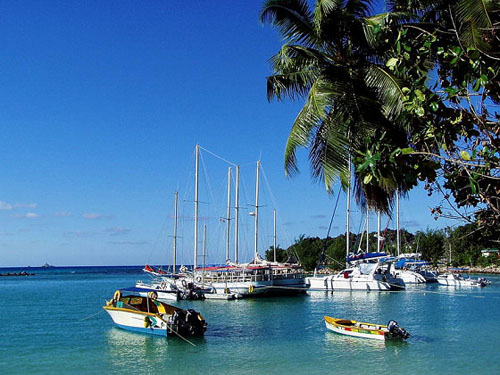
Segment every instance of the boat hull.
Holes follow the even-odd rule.
[[[106,306],[103,307],[110,316],[117,327],[125,330],[155,335],[167,336],[167,323],[161,319],[160,319],[154,314],[141,312],[137,311],[137,312],[129,310]],[[145,319],[150,319],[150,323],[149,327],[145,327]]]
[[[267,281],[263,282],[261,281],[259,282],[215,282],[209,283],[209,286],[215,290],[217,294],[235,293],[240,295],[243,297],[262,296],[268,294],[272,288],[272,281]]]
[[[418,273],[410,270],[397,270],[396,273],[396,277],[401,278],[404,282],[406,284],[421,284],[426,283],[426,281],[425,277]]]
[[[358,291],[383,291],[400,290],[405,289],[405,284],[386,282],[372,278],[342,278],[335,275],[330,275],[328,276],[319,276],[306,278],[306,282],[310,283],[310,290],[318,290],[333,291],[337,290]]]
[[[344,321],[345,322],[350,322],[354,323],[350,326],[339,324],[337,323],[342,321],[342,320],[337,319],[325,316],[324,318],[327,329],[336,333],[348,336],[356,337],[375,340],[382,340],[382,341],[386,339],[386,334],[388,331],[386,326],[370,324],[366,323],[358,323],[355,321]]]
[[[444,278],[439,278],[438,276],[437,281],[440,285],[448,286],[461,287],[481,287],[482,285],[478,282],[475,280],[459,280]]]
[[[157,293],[158,299],[160,301],[179,301],[179,295],[178,291],[170,290],[162,290],[161,287],[154,284],[148,284],[139,282],[135,284],[135,288],[127,288],[136,292],[141,296],[146,297],[148,293],[153,291]]]

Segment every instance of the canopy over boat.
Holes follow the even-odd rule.
[[[376,258],[387,257],[388,255],[387,253],[383,252],[369,252],[367,253],[348,254],[350,255],[345,259],[348,263],[356,261],[371,260],[375,259]]]

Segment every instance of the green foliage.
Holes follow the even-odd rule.
[[[376,150],[369,149],[371,139],[378,139],[384,130],[388,142],[407,149],[406,135],[399,125],[391,121],[402,108],[398,81],[385,67],[376,36],[379,29],[394,20],[395,16],[370,17],[371,0],[347,1],[317,1],[313,10],[304,0],[267,0],[264,4],[261,14],[261,20],[275,26],[282,36],[283,46],[271,60],[273,73],[267,80],[268,100],[303,99],[304,105],[293,125],[287,142],[285,154],[285,170],[289,175],[298,171],[295,151],[300,147],[309,148],[309,156],[314,177],[323,180],[329,191],[338,178],[345,188],[348,180],[349,160],[354,157],[358,159],[353,163],[359,166],[354,173],[358,188],[354,191],[361,206],[366,204],[388,213],[396,189],[405,192],[414,186],[416,179],[404,178],[417,165],[412,158],[412,164],[398,171],[388,169],[375,171],[376,167],[384,163],[388,154],[383,146]],[[406,159],[398,158],[400,164],[406,164]]]
[[[467,266],[499,264],[499,261],[495,255],[488,257],[481,257],[481,249],[494,247],[498,242],[498,232],[488,229],[479,231],[477,225],[467,224],[454,229],[440,230],[433,230],[429,229],[412,234],[404,229],[400,230],[402,253],[421,252],[422,258],[435,264],[448,261],[451,255],[453,266]],[[277,249],[278,261],[283,262],[287,260],[287,254],[296,254],[307,271],[312,271],[319,263],[324,248],[326,257],[322,265],[327,265],[331,268],[339,270],[345,266],[346,248],[346,236],[343,234],[333,238],[306,237],[302,234],[287,250]],[[397,231],[389,229],[382,233],[384,238],[382,251],[396,256],[396,245]],[[366,248],[366,236],[350,233],[350,250],[356,250],[360,247],[363,252]],[[369,234],[369,251],[377,251],[376,231]],[[273,247],[266,251],[266,259],[271,261],[273,257]]]
[[[456,207],[476,207],[474,214],[460,218],[493,228],[500,220],[500,137],[499,114],[493,111],[500,102],[500,39],[497,34],[500,21],[500,1],[444,0],[427,1],[395,0],[388,2],[391,12],[377,15],[368,13],[373,1],[317,1],[313,10],[305,0],[267,0],[264,5],[260,19],[278,27],[285,44],[272,60],[273,75],[268,78],[268,99],[304,99],[305,103],[291,130],[285,153],[286,172],[293,173],[298,170],[295,152],[298,147],[308,147],[314,177],[323,178],[329,189],[339,176],[345,187],[348,180],[347,169],[349,158],[355,166],[355,192],[360,204],[389,212],[395,191],[405,193],[423,181],[429,193],[448,188]],[[445,213],[440,205],[432,211],[437,217]],[[446,193],[443,198],[451,203],[450,196]]]
[[[463,265],[475,266],[479,260],[483,264],[489,261],[494,261],[494,258],[490,259],[481,256],[481,250],[484,249],[493,247],[497,244],[498,234],[498,230],[495,228],[481,228],[476,224],[468,224],[459,227],[449,233],[448,242],[452,258],[457,263]]]
[[[292,254],[296,254],[300,260],[303,267],[307,270],[313,270],[316,266],[320,258],[321,253],[323,246],[323,242],[320,238],[316,237],[312,238],[304,237],[303,235],[298,238],[294,244],[289,247],[287,251]]]
[[[393,3],[393,10],[412,12],[419,15],[412,22],[385,30],[385,38],[395,46],[387,52],[386,57],[389,69],[404,82],[404,109],[401,118],[407,128],[409,142],[415,154],[425,155],[425,159],[435,163],[434,169],[443,176],[443,187],[450,191],[457,207],[477,207],[475,215],[461,217],[471,222],[475,219],[481,226],[495,226],[500,218],[500,209],[498,177],[500,173],[500,148],[498,114],[491,111],[499,102],[500,95],[499,74],[499,56],[500,44],[495,25],[500,22],[500,3],[493,1],[453,1],[439,0],[425,4],[411,1],[400,0]],[[430,169],[421,174],[431,183],[437,183],[428,173]],[[433,211],[437,216],[444,214],[441,205]],[[408,57],[401,56],[403,49]],[[430,194],[436,189],[428,188]]]
[[[288,258],[288,254],[287,250],[283,249],[278,246],[276,249],[276,257],[277,262],[281,262],[282,263],[286,262]],[[274,261],[274,246],[270,246],[268,250],[266,250],[265,255],[265,259],[268,261]]]
[[[424,232],[418,232],[416,236],[416,241],[418,244],[418,248],[421,254],[423,259],[436,264],[442,259],[445,254],[445,248],[446,236],[444,231],[440,230],[432,230],[428,229]]]

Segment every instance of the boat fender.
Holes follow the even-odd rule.
[[[201,282],[202,279],[201,276],[197,276],[196,279],[197,282]]]
[[[116,290],[118,291],[115,291],[113,298],[113,299],[115,302],[119,301],[121,297],[121,293],[120,290]]]
[[[181,282],[182,286],[185,288],[187,288],[187,283],[185,279],[184,278]]]
[[[162,289],[166,289],[166,285],[165,281],[162,281],[160,285],[161,290]]]
[[[148,293],[148,297],[153,301],[156,301],[158,297],[158,294],[154,291],[152,291]]]
[[[248,289],[248,291],[250,294],[254,292],[254,285],[250,285]]]

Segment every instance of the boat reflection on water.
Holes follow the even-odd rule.
[[[154,364],[155,360],[161,362],[168,358],[169,354],[176,355],[180,352],[186,352],[190,350],[199,350],[201,344],[205,342],[204,337],[190,337],[189,340],[196,345],[196,348],[181,340],[171,340],[165,337],[156,336],[127,331],[115,327],[111,327],[106,335],[109,363],[116,371],[116,373],[125,373],[129,371],[131,362],[146,373],[150,370],[158,370],[158,363]]]
[[[127,370],[127,363],[133,363],[142,368],[146,368],[151,365],[151,359],[162,356],[166,356],[168,352],[168,348],[167,339],[163,337],[158,337],[125,331],[114,327],[109,329],[107,337],[110,364],[117,370]],[[125,363],[123,358],[128,358]]]
[[[337,354],[337,355],[341,354],[343,356],[359,355],[360,350],[366,351],[366,349],[372,350],[376,352],[385,352],[388,348],[392,348],[394,351],[394,355],[398,353],[400,349],[410,344],[406,341],[398,340],[371,340],[362,338],[345,336],[339,335],[333,332],[325,331],[325,345],[330,349],[327,349]]]
[[[337,352],[341,352],[345,355],[358,355],[360,349],[371,348],[375,350],[384,350],[386,346],[386,342],[381,340],[371,340],[360,338],[339,335],[332,332],[326,331],[325,334],[325,344],[333,351]]]

